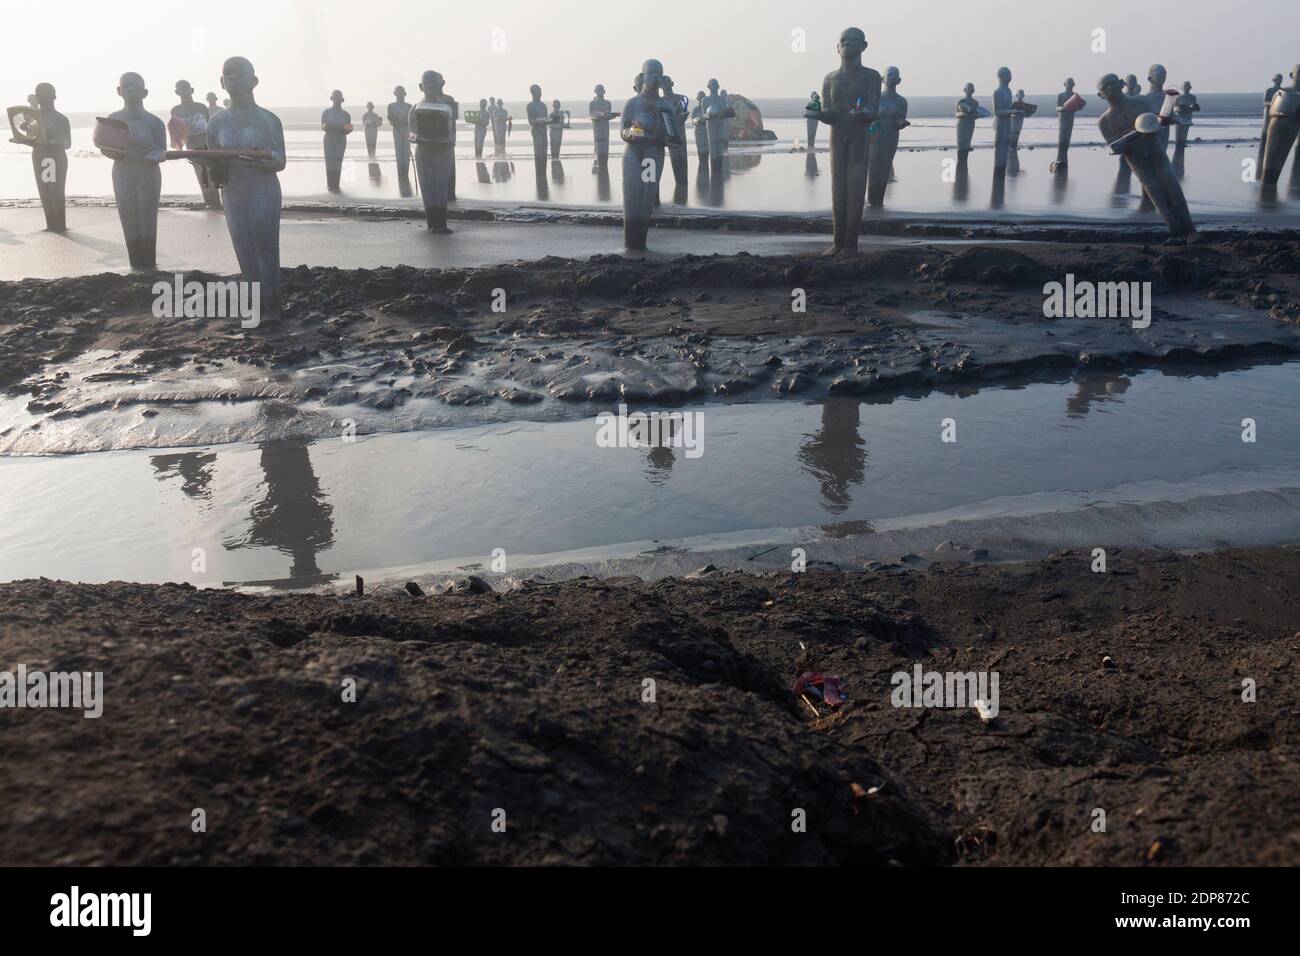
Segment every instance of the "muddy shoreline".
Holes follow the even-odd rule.
[[[1300,811],[1300,701],[1293,675],[1300,644],[1299,547],[1195,553],[1111,551],[1107,574],[1092,573],[1088,552],[1065,552],[1045,561],[987,567],[942,563],[907,573],[714,574],[646,583],[632,578],[527,584],[508,593],[253,596],[174,585],[80,585],[42,580],[0,585],[0,622],[9,666],[105,672],[104,713],[98,721],[55,709],[0,712],[8,771],[0,780],[10,864],[520,864],[1297,865],[1300,851],[1293,820]],[[891,674],[924,670],[999,672],[999,714],[986,722],[971,708],[895,708]],[[811,668],[846,679],[852,704],[816,719],[790,691],[796,675]],[[357,679],[357,702],[342,702],[344,678]],[[807,833],[791,832],[793,810],[806,811]],[[1242,702],[1243,679],[1256,681],[1257,702]],[[206,833],[191,831],[194,809],[206,811]],[[506,833],[491,831],[494,811],[505,810]],[[1098,808],[1107,811],[1105,833],[1092,829]],[[655,702],[642,701],[646,679],[655,681]]]
[[[701,401],[898,395],[906,390],[953,389],[1100,367],[1209,366],[1284,358],[1300,353],[1300,238],[1240,238],[1179,248],[1138,243],[914,245],[874,249],[856,258],[696,256],[638,262],[611,255],[580,261],[553,258],[488,268],[344,270],[302,267],[285,270],[286,319],[243,331],[236,319],[156,319],[151,312],[157,274],[0,282],[0,391],[8,397],[0,427],[0,453],[36,454],[338,435],[345,420],[362,433],[525,418],[581,417],[618,404],[666,407]],[[1151,282],[1153,309],[1150,328],[1136,329],[1123,319],[1045,319],[1043,285],[1070,275],[1096,282]],[[238,410],[211,424],[203,411],[215,405]],[[794,311],[795,289],[806,294],[806,312]]]

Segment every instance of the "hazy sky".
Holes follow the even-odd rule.
[[[681,92],[694,93],[713,75],[730,91],[754,97],[803,97],[838,63],[834,45],[843,26],[862,26],[870,42],[864,62],[880,70],[895,64],[903,71],[903,94],[958,96],[968,79],[983,93],[995,87],[998,66],[1012,67],[1015,86],[1037,94],[1056,90],[1068,74],[1088,93],[1103,72],[1144,74],[1151,61],[1163,62],[1174,85],[1188,79],[1202,92],[1262,91],[1276,72],[1288,73],[1300,56],[1295,5],[1277,0],[1183,0],[1177,4],[1119,0],[897,0],[889,3],[840,0],[656,0],[648,5],[621,0],[378,0],[206,0],[48,0],[5,5],[3,16],[9,42],[0,57],[4,105],[19,104],[38,80],[55,82],[64,111],[116,109],[115,80],[124,69],[142,73],[152,92],[148,105],[159,112],[172,103],[174,81],[188,78],[200,93],[217,90],[221,59],[233,53],[251,58],[261,80],[259,100],[269,106],[326,105],[331,88],[342,88],[349,107],[387,100],[399,81],[416,97],[419,72],[432,67],[445,74],[448,91],[463,102],[493,95],[521,101],[534,81],[552,98],[585,102],[595,81],[604,83],[614,101],[630,97],[632,80],[644,58],[659,57]],[[1105,30],[1106,53],[1092,51],[1096,29]],[[807,52],[798,52],[796,31],[803,31]],[[53,52],[46,52],[38,38],[53,37]]]

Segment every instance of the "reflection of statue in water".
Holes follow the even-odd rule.
[[[289,578],[303,585],[331,576],[323,575],[316,561],[317,554],[334,546],[332,508],[324,496],[311,464],[308,440],[268,441],[260,445],[260,463],[264,476],[265,497],[251,508],[249,530],[241,539],[226,543],[227,549],[269,547],[292,557]]]
[[[1270,121],[1270,111],[1273,98],[1282,87],[1284,80],[1283,74],[1274,74],[1272,85],[1265,91],[1263,101],[1263,117],[1256,165],[1257,177],[1261,174],[1264,164],[1268,128]]]
[[[1077,392],[1066,400],[1067,415],[1072,418],[1084,418],[1093,405],[1108,402],[1125,393],[1131,385],[1131,380],[1126,377],[1103,372],[1085,372],[1076,377]]]
[[[843,513],[853,503],[849,485],[859,485],[864,481],[867,455],[864,442],[859,433],[860,403],[854,399],[831,398],[822,403],[820,428],[816,434],[807,436],[798,453],[798,457],[805,470],[820,483],[823,508],[834,514]]]
[[[210,453],[189,452],[170,455],[152,455],[149,460],[154,469],[156,478],[162,482],[173,476],[178,476],[181,480],[181,490],[186,497],[194,499],[211,499],[212,495],[211,483],[214,476],[213,470],[217,456]]]
[[[373,161],[377,154],[378,132],[383,123],[383,118],[376,113],[374,103],[367,101],[366,106],[366,111],[363,115],[363,126],[368,158]]]
[[[1160,146],[1157,129],[1140,128],[1139,117],[1154,121],[1143,99],[1125,97],[1119,77],[1108,73],[1099,80],[1098,91],[1110,106],[1099,120],[1099,127],[1105,140],[1123,159],[1139,180],[1144,191],[1160,212],[1170,230],[1174,240],[1185,241],[1196,234],[1183,192],[1165,150]]]
[[[66,179],[68,167],[67,152],[72,144],[69,120],[55,109],[56,91],[51,83],[43,82],[36,85],[34,98],[40,119],[41,139],[32,145],[32,163],[48,231],[66,232]]]
[[[394,90],[395,101],[387,106],[387,117],[393,132],[393,136],[398,176],[403,180],[409,178],[409,167],[411,151],[410,144],[409,116],[411,107],[406,100],[407,90],[399,84]]]
[[[162,121],[145,110],[143,103],[149,92],[139,74],[128,72],[121,76],[117,91],[124,101],[124,109],[112,114],[109,118],[128,127],[129,147],[113,157],[112,179],[116,203],[132,269],[155,270],[158,210],[161,187],[160,163],[164,161],[167,144],[166,129]]]
[[[659,188],[658,179],[663,167],[668,136],[660,101],[660,86],[663,74],[662,63],[652,59],[644,62],[640,79],[641,91],[625,103],[621,119],[621,137],[625,144],[622,160],[625,247],[636,252],[645,250],[648,231]]]
[[[645,477],[650,483],[660,486],[666,485],[671,476],[672,470],[676,462],[676,457],[672,448],[667,445],[659,445],[648,450]],[[669,424],[670,433],[676,424],[676,419],[666,419]]]
[[[455,99],[444,93],[444,79],[437,71],[428,70],[422,76],[420,88],[425,97],[410,110],[409,124],[416,147],[415,156],[416,170],[425,210],[427,227],[430,232],[445,234],[451,231],[447,226],[447,207],[452,195],[455,133],[458,105]]]
[[[207,125],[211,115],[208,108],[194,100],[194,89],[189,82],[180,79],[173,90],[180,98],[180,102],[171,108],[168,130],[172,148],[179,150],[197,150],[207,148]],[[202,163],[194,162],[193,166],[205,204],[211,208],[220,208],[220,192],[212,183],[208,168]]]
[[[332,106],[323,112],[321,118],[321,127],[324,132],[324,154],[327,177],[327,187],[330,192],[340,192],[341,171],[347,144],[347,137],[353,130],[350,113],[342,109],[343,95],[340,90],[334,90],[331,95]]]
[[[842,32],[837,45],[841,60],[841,67],[825,76],[821,95],[822,111],[816,115],[820,121],[830,126],[830,159],[832,184],[833,242],[829,254],[856,253],[869,173],[869,154],[867,144],[867,127],[878,118],[882,78],[878,72],[862,65],[862,56],[868,45],[863,30],[851,26]]]
[[[884,81],[886,88],[880,99],[879,118],[874,125],[875,131],[870,135],[869,152],[868,205],[874,207],[883,207],[885,193],[891,178],[893,163],[898,147],[900,131],[911,124],[907,119],[908,107],[907,100],[896,92],[901,80],[901,74],[897,67],[892,66],[887,69]]]
[[[223,64],[222,86],[232,96],[232,105],[213,118],[208,127],[210,146],[215,149],[243,149],[269,152],[270,159],[243,158],[212,163],[213,181],[225,187],[224,202],[227,225],[244,281],[259,283],[261,318],[277,318],[281,312],[279,231],[282,195],[277,173],[287,165],[282,124],[276,115],[256,105],[254,91],[259,81],[249,60],[233,56]]]

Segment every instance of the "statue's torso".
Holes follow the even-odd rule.
[[[881,76],[876,70],[862,66],[853,68],[843,67],[826,75],[823,88],[823,109],[830,111],[845,111],[853,109],[860,98],[864,107],[873,109],[878,106],[881,95]]]
[[[142,161],[147,153],[165,148],[166,140],[166,129],[161,120],[144,110],[137,112],[124,109],[111,114],[111,118],[127,123],[130,146],[127,159]]]
[[[405,128],[407,126],[411,105],[404,101],[396,101],[388,105],[387,111],[389,122],[395,127]]]
[[[882,123],[888,124],[892,123],[896,125],[906,119],[908,107],[907,100],[896,92],[888,90],[881,95],[879,106],[879,117]]]
[[[260,107],[237,109],[233,108],[222,110],[209,124],[209,144],[212,148],[227,149],[270,150],[281,151],[283,147],[283,136],[278,118],[271,112]]]

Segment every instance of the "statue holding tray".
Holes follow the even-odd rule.
[[[116,204],[132,269],[147,271],[156,269],[157,220],[161,185],[160,163],[166,158],[167,132],[162,121],[145,110],[143,103],[149,92],[139,74],[128,71],[120,77],[117,91],[125,107],[106,118],[97,118],[92,142],[113,161],[112,179]]]

